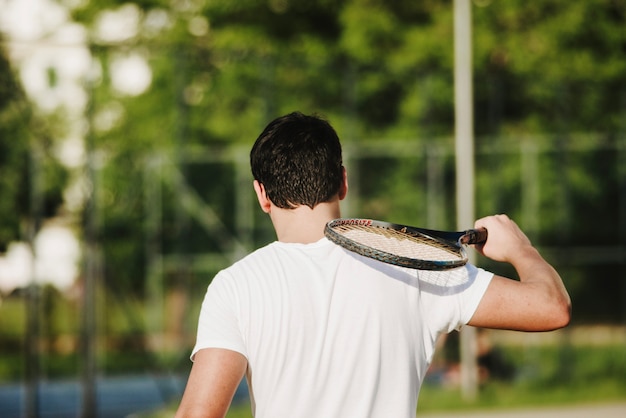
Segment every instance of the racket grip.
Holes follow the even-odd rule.
[[[472,244],[479,244],[483,243],[487,241],[488,233],[486,228],[480,228],[474,229],[467,230],[460,240],[461,244],[467,245]]]

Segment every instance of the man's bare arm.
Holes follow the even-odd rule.
[[[184,394],[180,405],[175,417],[180,418],[222,418],[226,415],[235,392],[245,373],[247,366],[247,359],[240,353],[229,350],[213,348],[199,350],[195,355],[194,361]]]
[[[477,220],[475,227],[486,227],[490,233],[486,244],[477,247],[478,251],[492,260],[510,263],[516,270],[521,280],[517,281],[498,276],[494,277],[469,324],[476,327],[507,329],[525,331],[547,331],[564,327],[569,323],[571,316],[571,300],[558,273],[540,254],[514,222],[505,215],[497,215]]]

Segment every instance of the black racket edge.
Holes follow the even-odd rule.
[[[480,244],[486,242],[488,235],[487,228],[470,229],[456,232],[452,231],[445,231],[422,228],[363,218],[339,218],[329,222],[326,228],[331,228],[335,226],[346,225],[352,225],[375,226],[384,228],[388,228],[407,233],[422,234],[440,240],[444,240],[448,243],[457,246],[475,244]]]

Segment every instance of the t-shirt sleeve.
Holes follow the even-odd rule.
[[[470,321],[478,307],[493,277],[493,273],[488,272],[472,265],[468,265],[467,268],[472,284],[465,293],[464,301],[461,305],[462,307],[459,320],[454,328],[459,329]]]
[[[209,285],[202,304],[199,317],[196,342],[191,355],[192,362],[198,350],[206,348],[221,348],[238,352],[247,357],[244,341],[239,325],[237,314],[238,302],[233,287],[233,282],[226,273],[220,272]]]
[[[448,333],[454,330],[458,330],[469,322],[477,309],[493,277],[493,273],[488,272],[471,264],[468,264],[454,272],[420,272],[421,297],[423,301],[424,316],[428,319],[430,329],[433,334]],[[442,280],[449,281],[442,284]]]

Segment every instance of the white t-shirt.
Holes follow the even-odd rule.
[[[445,272],[431,272],[395,267],[351,253],[324,238],[313,244],[291,244],[275,242],[254,252],[218,274],[209,286],[200,314],[197,341],[191,357],[200,349],[212,347],[233,350],[248,358],[247,378],[255,417],[415,417],[419,389],[431,361],[438,335],[460,328],[470,320],[493,275],[471,265]]]

